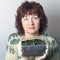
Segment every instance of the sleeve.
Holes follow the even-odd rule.
[[[59,60],[59,52],[58,45],[56,41],[56,39],[51,39],[51,41],[49,43],[50,47],[49,52],[49,60]],[[47,58],[47,60],[48,60],[48,59]]]
[[[8,40],[6,46],[7,44],[6,49],[6,60],[17,60],[17,50],[16,45],[13,44],[12,40],[16,38],[12,36],[12,35],[10,36],[9,36]]]

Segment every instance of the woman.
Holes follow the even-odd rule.
[[[48,20],[47,22],[47,18],[44,12],[43,7],[39,4],[41,3],[31,2],[25,1],[27,2],[22,3],[21,7],[20,5],[18,9],[17,8],[16,22],[16,27],[18,32],[16,33],[14,33],[10,35],[7,43],[9,45],[7,45],[6,60],[59,60],[59,56],[58,47],[55,39],[46,33],[47,26]],[[46,52],[41,56],[27,56],[29,57],[25,56],[22,56],[22,53],[25,54],[21,51],[22,47],[21,49],[21,44],[20,40],[21,42],[21,37],[23,37],[22,40],[26,41],[26,39],[31,39],[32,42],[32,39],[30,38],[37,38],[37,37],[42,40],[46,40],[48,44],[46,47],[46,51],[45,49]],[[28,53],[29,55],[29,52]]]

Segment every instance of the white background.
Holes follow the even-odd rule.
[[[10,34],[16,32],[15,25],[15,20],[16,10],[21,3],[25,1],[26,0],[0,0],[0,60],[5,60],[5,56],[6,46],[6,41],[7,41]],[[43,7],[45,11],[46,16],[47,14],[48,20],[48,31],[52,36],[56,37],[56,38],[59,44],[60,42],[59,43],[60,35],[60,0],[36,0],[34,1],[40,2]],[[33,0],[28,0],[31,1]]]

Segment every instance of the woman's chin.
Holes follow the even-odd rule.
[[[37,33],[35,32],[37,31],[28,31],[28,33],[33,34]]]

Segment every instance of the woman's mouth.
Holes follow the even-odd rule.
[[[34,29],[36,27],[30,27],[27,29]]]

